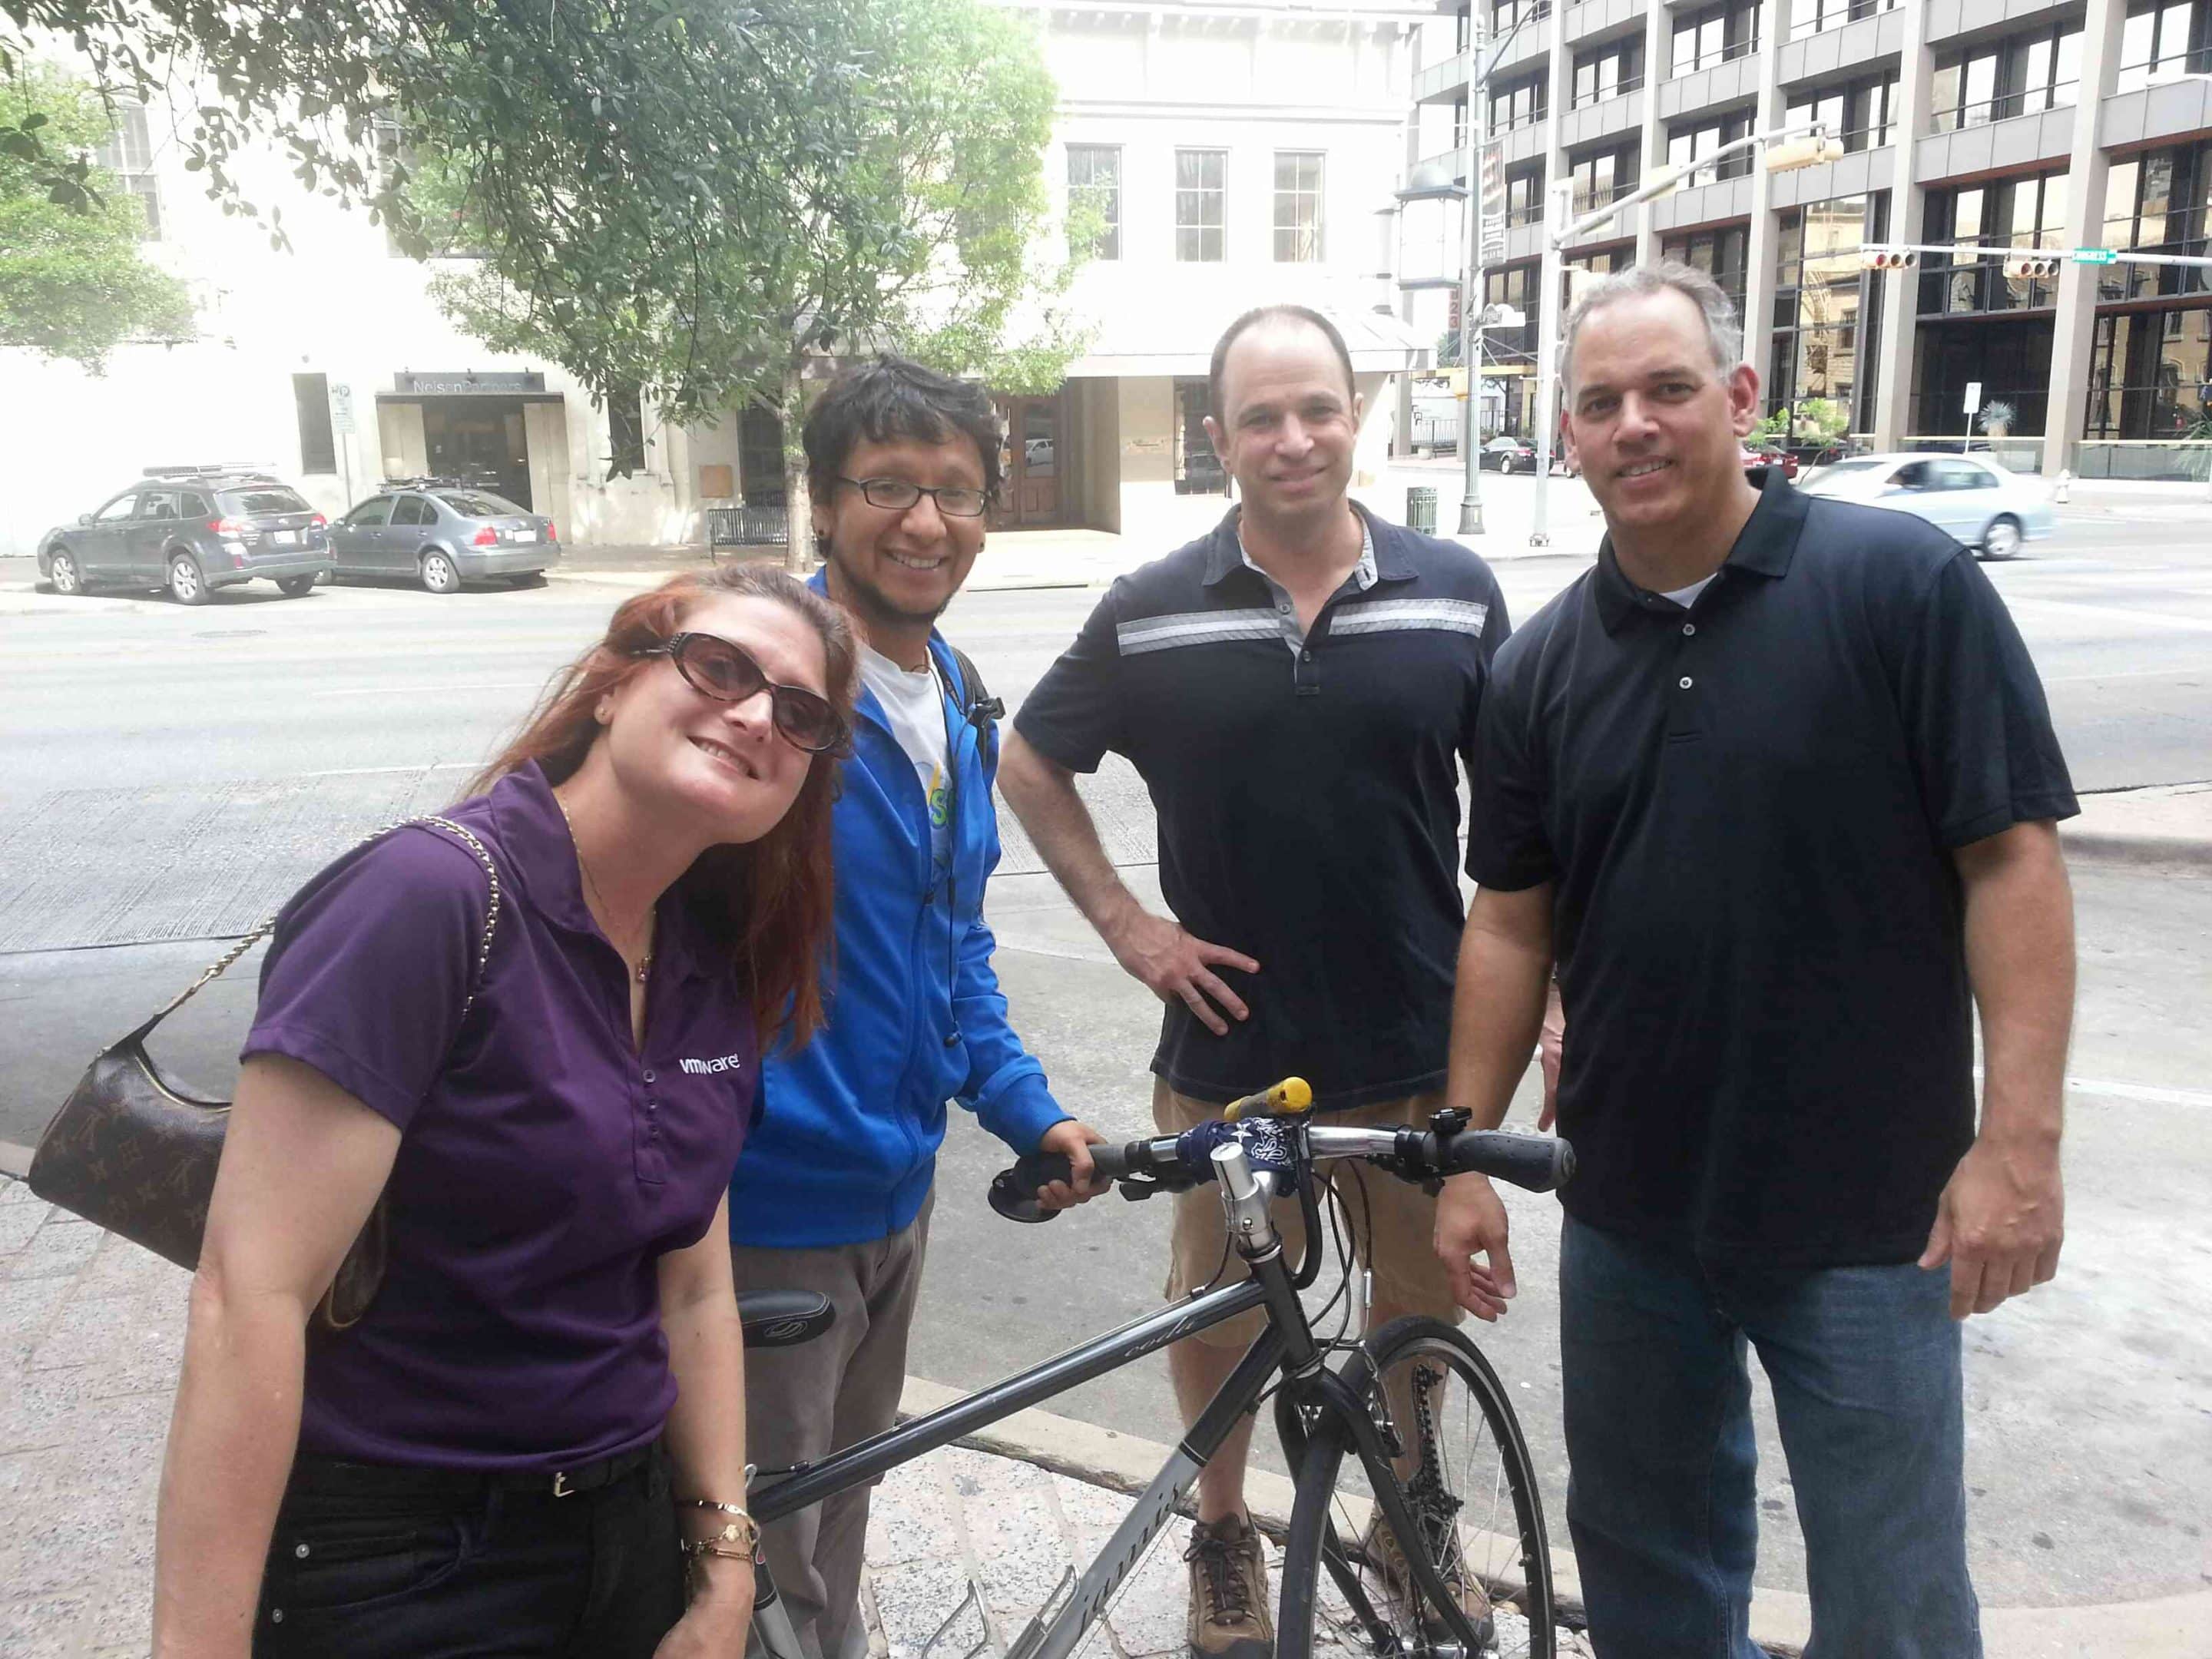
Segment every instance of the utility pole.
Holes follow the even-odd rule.
[[[1484,198],[1481,164],[1486,137],[1487,76],[1475,73],[1486,43],[1478,5],[1470,19],[1467,120],[1464,124],[1466,197],[1463,220],[1464,241],[1463,278],[1460,310],[1462,362],[1466,398],[1460,441],[1464,483],[1459,526],[1461,535],[1485,534],[1480,485],[1479,447],[1481,376],[1484,345],[1482,319],[1486,307],[1483,260]]]

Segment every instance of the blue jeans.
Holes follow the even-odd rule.
[[[1966,1565],[1960,1331],[1948,1315],[1949,1273],[1906,1264],[1804,1271],[1721,1265],[1566,1219],[1562,1239],[1560,1277],[1565,1428],[1571,1467],[1567,1516],[1599,1659],[1759,1659],[1747,1632],[1757,1545],[1756,1451],[1745,1349],[1753,1346],[1769,1377],[1807,1548],[1813,1629],[1806,1659],[1979,1659],[1978,1609]]]

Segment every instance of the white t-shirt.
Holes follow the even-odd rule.
[[[1665,592],[1663,596],[1686,609],[1691,607],[1698,597],[1717,574],[1717,571],[1684,587]]]
[[[948,755],[945,717],[938,677],[931,667],[909,672],[869,646],[862,645],[860,665],[862,680],[882,706],[894,737],[915,769],[928,805],[933,855],[940,865],[945,860],[949,829],[946,765]]]

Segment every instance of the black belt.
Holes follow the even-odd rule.
[[[559,1470],[477,1470],[359,1463],[306,1455],[296,1460],[291,1476],[292,1488],[325,1494],[478,1496],[494,1489],[562,1498],[583,1495],[609,1487],[646,1468],[660,1451],[658,1440],[631,1450]]]

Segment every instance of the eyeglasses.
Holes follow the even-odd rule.
[[[949,517],[972,518],[982,516],[989,501],[986,491],[965,487],[925,487],[903,480],[879,477],[862,480],[840,476],[837,481],[859,489],[869,506],[901,512],[912,508],[924,495],[933,497],[940,513]]]
[[[846,722],[829,700],[809,689],[771,683],[756,659],[744,648],[717,635],[683,631],[659,646],[638,651],[638,657],[669,657],[688,684],[704,696],[725,702],[744,702],[766,689],[771,695],[772,715],[775,730],[794,746],[812,755],[841,750],[849,736]]]

